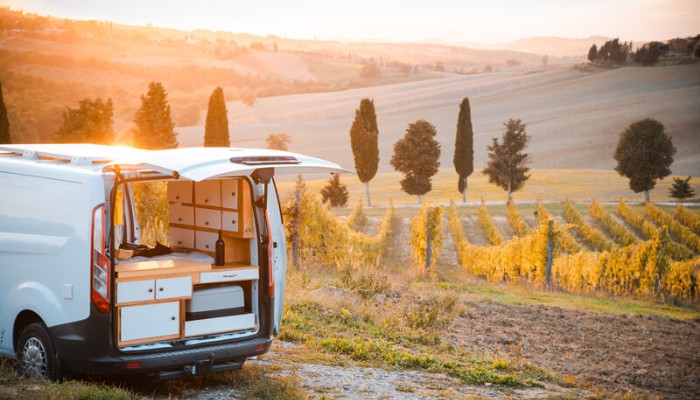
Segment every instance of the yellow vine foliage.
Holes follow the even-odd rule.
[[[442,248],[443,239],[442,230],[442,218],[444,211],[444,206],[434,206],[422,205],[417,216],[412,219],[411,224],[411,231],[409,243],[414,248],[414,258],[419,267],[424,268],[426,263],[426,253],[428,246],[428,235],[430,235],[431,249],[431,266],[434,264]]]
[[[539,222],[541,226],[546,226],[550,220],[553,221],[555,231],[557,232],[557,241],[562,250],[568,253],[575,253],[581,250],[581,246],[571,234],[565,230],[571,226],[566,226],[560,227],[555,218],[547,211],[539,200],[536,202],[536,209]]]
[[[345,220],[345,224],[351,229],[355,231],[361,231],[363,230],[367,220],[366,216],[363,213],[363,207],[361,202],[356,203],[351,212]]]
[[[664,290],[671,299],[689,301],[695,303],[700,300],[700,257],[696,257],[690,260],[673,262],[669,267],[667,272],[662,279],[662,283]]]
[[[457,218],[455,204],[451,203],[449,213],[450,225],[455,243],[457,247],[462,267],[469,272],[493,282],[515,282],[524,281],[536,284],[541,284],[545,282],[545,278],[547,239],[547,225],[542,225],[536,229],[531,230],[531,234],[521,237],[516,237],[498,246],[492,246],[482,247],[473,245],[467,241],[460,222]]]
[[[304,188],[301,193],[299,204],[298,224],[299,250],[302,257],[314,259],[323,264],[339,267],[357,267],[362,268],[378,266],[386,251],[388,239],[391,233],[393,218],[393,204],[389,206],[380,226],[378,236],[371,237],[355,231],[332,215],[328,206],[322,204],[318,197],[308,194]],[[294,198],[290,197],[284,208],[285,219],[289,225],[293,219],[291,212],[295,211]],[[293,231],[292,227],[287,226],[288,234]]]
[[[575,229],[577,229],[581,235],[588,243],[591,248],[598,250],[609,250],[617,246],[611,241],[601,232],[587,223],[581,214],[577,211],[569,200],[566,200],[563,207],[563,215],[566,221],[575,225]]]
[[[617,204],[617,209],[621,216],[633,227],[641,232],[648,238],[652,238],[658,234],[659,229],[652,223],[644,219],[642,215],[636,212],[623,201],[622,200]],[[671,256],[674,260],[682,260],[691,258],[693,256],[693,252],[685,246],[675,242],[671,241],[668,245]]]
[[[610,214],[593,198],[589,210],[589,215],[605,228],[610,235],[614,237],[617,242],[623,247],[639,243],[639,241],[635,235],[630,232],[623,226],[616,222]]]
[[[487,237],[489,241],[492,245],[498,245],[502,244],[505,240],[502,234],[495,225],[487,209],[484,201],[482,199],[481,205],[478,212],[478,219],[479,223]]]
[[[666,214],[665,212],[655,205],[648,203],[645,208],[646,214],[660,225],[668,227],[668,228],[678,240],[696,253],[700,253],[700,238],[689,229],[678,222],[670,215]]]
[[[700,216],[689,211],[681,205],[677,205],[675,212],[676,218],[682,223],[690,228],[695,234],[700,235]]]
[[[522,220],[514,202],[511,201],[507,203],[508,217],[511,225],[518,236],[527,236],[530,232],[530,227]]]

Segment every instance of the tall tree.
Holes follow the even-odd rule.
[[[141,105],[136,114],[134,120],[135,126],[134,139],[134,143],[136,147],[147,149],[161,149],[176,148],[178,144],[174,130],[174,124],[171,117],[171,112],[167,98],[167,94],[161,83],[157,82],[150,82],[147,94],[141,96]]]
[[[458,189],[462,196],[462,201],[466,203],[467,179],[472,173],[474,169],[473,163],[474,159],[473,140],[473,132],[471,118],[469,98],[465,97],[460,105],[460,109],[458,117],[456,133],[454,158],[453,161],[455,169],[458,175]]]
[[[223,89],[217,86],[211,95],[209,100],[205,126],[204,147],[230,147],[229,129],[227,110],[224,97]]]
[[[338,174],[334,174],[328,181],[326,185],[321,189],[322,200],[324,203],[328,201],[332,207],[342,207],[346,206],[349,198],[349,193],[347,188],[344,184],[340,182]]]
[[[93,101],[89,99],[80,100],[78,108],[73,108],[67,107],[63,114],[63,120],[62,124],[54,134],[52,140],[57,143],[80,143],[111,144],[114,140],[113,117],[113,107],[112,100],[108,99],[104,103],[99,97]]]
[[[621,134],[613,157],[617,162],[615,169],[619,174],[630,179],[629,186],[636,193],[645,191],[645,201],[650,202],[650,190],[654,188],[656,181],[664,178],[671,173],[670,169],[676,150],[670,137],[665,133],[663,124],[651,117],[635,122],[626,127]]]
[[[497,138],[492,138],[493,142],[487,148],[489,152],[489,159],[486,168],[481,172],[488,176],[489,183],[493,183],[507,191],[508,197],[508,202],[512,202],[512,192],[519,190],[530,176],[527,173],[530,169],[524,165],[529,162],[529,155],[523,152],[527,145],[530,139],[525,130],[526,126],[522,123],[520,119],[510,119],[504,124],[505,130],[502,136],[502,141],[500,144]]]
[[[594,43],[589,50],[587,59],[591,62],[595,62],[597,57],[597,47]]]
[[[11,143],[10,131],[10,127],[7,110],[4,100],[2,92],[2,86],[0,82],[0,144],[7,144]]]
[[[274,134],[271,134],[266,137],[267,147],[268,149],[272,149],[286,151],[288,150],[288,146],[292,140],[290,136],[285,133],[278,133]]]
[[[686,199],[691,198],[695,196],[695,192],[690,186],[689,182],[691,178],[690,176],[685,179],[679,178],[674,178],[674,181],[670,189],[670,196],[676,199],[682,203]]]
[[[356,109],[355,118],[350,129],[350,137],[357,175],[361,182],[365,183],[367,202],[368,207],[371,207],[371,202],[369,184],[377,172],[379,159],[378,138],[378,129],[375,110],[373,100],[365,98],[361,100],[359,108]]]
[[[435,127],[430,123],[424,120],[419,120],[408,125],[405,136],[397,141],[394,145],[394,153],[391,159],[391,164],[395,170],[403,173],[405,177],[400,182],[402,188],[408,195],[418,195],[418,202],[422,203],[422,196],[432,189],[431,179],[439,170],[440,144],[434,139],[437,133]]]

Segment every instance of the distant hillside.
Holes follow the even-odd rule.
[[[467,95],[470,99],[473,125],[476,173],[486,164],[486,146],[493,137],[500,137],[504,123],[509,117],[522,119],[532,139],[527,150],[531,155],[532,167],[543,169],[612,169],[615,165],[612,155],[621,131],[632,122],[648,117],[656,118],[664,124],[678,150],[671,168],[674,174],[700,176],[700,112],[700,64],[653,67],[634,66],[590,72],[582,72],[570,68],[542,71],[538,69],[510,69],[488,74],[449,77],[424,81],[372,87],[335,92],[284,96],[262,99],[253,107],[244,107],[236,103],[229,103],[232,143],[237,146],[265,147],[264,137],[270,133],[287,132],[292,138],[291,150],[330,159],[353,168],[353,159],[349,144],[349,130],[360,100],[365,97],[374,99],[378,119],[380,152],[379,171],[385,172],[393,171],[389,163],[394,143],[403,136],[408,124],[422,118],[434,124],[438,132],[437,139],[442,144],[441,166],[451,169],[457,116],[461,99]],[[180,128],[180,143],[184,145],[202,145],[203,129],[201,125]]]
[[[81,98],[111,97],[115,106],[115,129],[123,136],[128,133],[139,98],[151,81],[161,81],[168,93],[176,125],[192,125],[200,121],[213,87],[223,86],[227,100],[233,101],[248,97],[259,98],[289,94],[325,92],[438,78],[460,74],[478,74],[515,65],[540,66],[542,56],[516,51],[487,50],[432,44],[379,43],[355,43],[291,40],[273,36],[262,37],[245,34],[199,30],[193,32],[116,24],[106,21],[76,21],[23,13],[0,7],[0,81],[5,89],[13,140],[27,142],[48,141],[61,122],[61,115],[65,107],[75,107]],[[380,76],[369,78],[361,74],[368,63],[380,67]],[[550,57],[550,64],[570,64],[581,59]]]
[[[528,53],[556,56],[587,56],[589,49],[593,43],[600,45],[610,39],[602,36],[595,36],[587,38],[578,38],[574,39],[555,37],[536,37],[526,38],[506,43],[490,46],[488,48],[507,50],[515,50]]]

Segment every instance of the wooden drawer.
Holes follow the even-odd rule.
[[[256,280],[260,278],[257,266],[252,268],[242,268],[225,270],[208,272],[200,272],[200,283],[228,282],[248,280]]]
[[[221,197],[222,207],[232,209],[239,209],[239,185],[242,181],[238,179],[225,179],[221,181]]]
[[[225,332],[252,329],[255,327],[255,315],[252,313],[237,315],[190,321],[185,321],[185,336],[193,336],[206,334],[221,333]]]
[[[180,333],[180,302],[168,302],[144,305],[121,307],[119,311],[120,323],[119,341],[124,342],[152,338],[160,338],[164,339],[172,337],[179,337]]]
[[[215,252],[215,243],[218,238],[218,233],[200,231],[196,231],[196,249],[206,251]]]
[[[168,182],[167,191],[167,197],[168,201],[172,202],[183,203],[192,203],[192,193],[193,183],[190,181],[174,181]]]
[[[134,302],[153,300],[154,298],[154,280],[142,280],[140,281],[118,282],[116,286],[117,298],[117,303],[120,304]]]
[[[194,226],[194,208],[189,206],[185,206],[177,204],[171,204],[169,210],[169,222],[171,223]]]
[[[221,211],[209,209],[197,208],[195,211],[196,226],[198,227],[221,230],[221,221],[222,215]]]
[[[159,279],[155,281],[155,298],[158,299],[183,298],[188,298],[192,297],[192,277],[189,276],[182,277]]]
[[[193,230],[173,227],[169,227],[169,240],[171,246],[194,249],[195,231]]]
[[[212,180],[210,181],[195,182],[195,203],[198,205],[202,205],[220,207],[221,205],[221,195],[220,180]]]
[[[225,211],[221,213],[222,223],[222,227],[221,227],[224,231],[235,232],[239,232],[239,226],[238,222],[239,218],[238,212],[232,211]]]

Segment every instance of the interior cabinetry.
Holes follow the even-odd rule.
[[[170,225],[169,238],[171,246],[203,252],[213,256],[218,235],[221,230],[225,246],[225,262],[245,262],[250,256],[249,239],[254,236],[250,185],[246,180],[233,178],[198,182],[182,181],[173,181],[168,183],[169,221]]]
[[[259,270],[257,266],[232,263],[217,267],[210,264],[186,260],[170,260],[166,261],[150,261],[117,265],[116,270],[117,274],[116,289],[118,328],[118,346],[132,345],[228,332],[250,330],[257,328],[257,306],[255,300],[258,288]],[[240,296],[223,296],[203,307],[204,317],[187,317],[186,312],[187,302],[198,299],[198,293],[205,292],[200,288],[207,288],[213,285],[221,287],[221,285],[240,289]],[[226,313],[227,309],[237,311]],[[206,316],[207,312],[211,313],[212,317]]]

